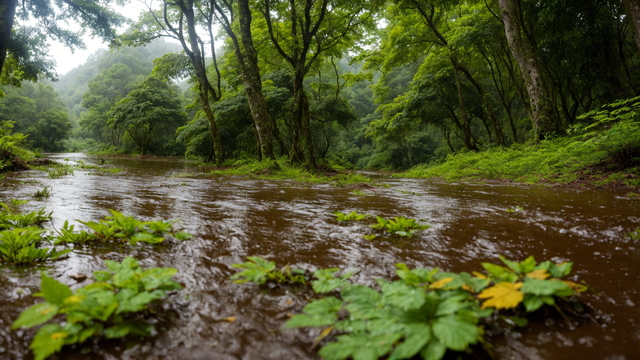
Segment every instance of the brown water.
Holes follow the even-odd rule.
[[[143,219],[182,219],[181,225],[196,236],[192,241],[153,248],[81,247],[68,258],[40,268],[0,267],[0,359],[31,359],[28,347],[33,331],[10,331],[10,325],[22,310],[38,301],[30,295],[39,289],[39,271],[45,269],[66,284],[80,287],[68,275],[104,270],[104,259],[121,260],[126,256],[137,257],[143,267],[177,267],[184,290],[170,297],[157,325],[160,334],[152,338],[92,342],[59,354],[60,359],[317,359],[317,349],[311,349],[317,330],[280,330],[290,313],[298,313],[313,295],[309,290],[290,288],[268,290],[252,285],[233,284],[228,278],[236,271],[229,266],[257,254],[281,265],[292,264],[311,269],[322,267],[361,267],[354,281],[370,285],[376,277],[393,278],[395,263],[404,262],[411,266],[434,267],[457,272],[481,269],[480,261],[498,262],[499,253],[519,261],[532,254],[537,260],[574,261],[574,273],[603,294],[585,294],[582,299],[600,324],[581,322],[573,331],[562,321],[534,320],[525,331],[493,338],[498,359],[640,359],[640,244],[624,237],[626,233],[640,226],[640,201],[623,197],[627,190],[583,190],[517,186],[450,184],[426,181],[381,179],[391,187],[375,189],[375,196],[357,197],[350,190],[317,184],[200,176],[175,177],[171,176],[198,172],[189,162],[168,160],[109,159],[105,167],[116,166],[126,170],[118,175],[76,170],[75,175],[52,180],[43,172],[27,172],[0,180],[0,202],[13,198],[24,199],[44,185],[52,186],[52,197],[22,205],[25,212],[43,207],[53,212],[53,226],[60,228],[65,219],[97,220],[107,215],[110,208]],[[402,216],[423,219],[434,227],[408,240],[364,241],[365,224],[339,225],[331,212],[350,210],[387,217]],[[60,154],[52,157],[97,164],[98,158],[81,154]],[[521,205],[524,211],[507,214],[504,209]],[[474,357],[489,358],[479,348]],[[402,194],[400,190],[415,192],[419,195]],[[232,315],[236,322],[224,321]]]

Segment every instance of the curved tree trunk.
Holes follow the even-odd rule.
[[[520,68],[530,100],[531,109],[530,114],[534,129],[535,139],[537,142],[548,136],[556,133],[556,123],[551,99],[545,87],[541,69],[539,65],[532,46],[523,39],[522,34],[522,25],[519,17],[515,0],[499,0],[502,18],[509,47]]]

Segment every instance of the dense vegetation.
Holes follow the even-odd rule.
[[[35,151],[97,151],[113,153],[191,156],[226,166],[283,157],[293,164],[306,164],[308,168],[415,169],[412,176],[506,178],[528,181],[561,178],[563,183],[581,179],[578,173],[590,170],[602,175],[627,169],[623,179],[637,181],[637,113],[632,105],[616,107],[628,115],[623,119],[612,111],[609,122],[592,112],[622,99],[632,99],[640,93],[640,59],[633,2],[590,0],[538,2],[526,0],[458,1],[399,0],[393,1],[330,0],[206,2],[182,0],[173,3],[165,1],[142,13],[125,33],[114,36],[102,32],[116,50],[102,51],[52,84],[24,82],[36,78],[10,64],[30,61],[9,46],[9,60],[4,68],[0,120],[16,122],[14,131],[27,135],[22,146]],[[630,161],[616,168],[606,166],[616,161],[613,147],[630,147]],[[108,26],[108,8],[98,4],[93,10],[107,17],[88,25],[96,30]],[[42,77],[55,78],[50,62],[30,68]],[[583,137],[589,125],[600,124],[599,134]],[[15,31],[26,31],[26,24],[15,23]],[[24,6],[24,16],[40,19]],[[615,138],[606,132],[617,125]],[[47,51],[30,47],[35,55]]]

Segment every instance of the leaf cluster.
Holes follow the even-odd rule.
[[[47,221],[51,220],[51,212],[47,214],[44,208],[37,211],[30,212],[25,214],[20,214],[14,213],[10,207],[4,203],[0,203],[1,208],[0,211],[0,229],[25,228],[33,225],[37,225]]]
[[[333,214],[336,216],[336,220],[340,222],[349,221],[359,221],[364,220],[370,217],[371,217],[371,215],[363,214],[359,214],[355,211],[352,211],[351,213],[345,214],[341,212],[337,212]]]
[[[81,223],[93,231],[93,233],[82,231],[78,233],[73,232],[74,225],[69,226],[67,221],[56,238],[55,244],[66,243],[82,243],[90,241],[101,241],[118,240],[122,242],[127,242],[132,245],[139,243],[157,244],[163,242],[167,234],[170,234],[178,240],[183,241],[192,238],[192,235],[183,231],[175,231],[172,225],[178,221],[165,221],[161,220],[144,222],[110,209],[111,215],[97,222],[89,221],[85,222],[78,220]]]
[[[370,226],[372,228],[385,231],[388,233],[398,235],[405,237],[409,237],[413,236],[416,232],[428,229],[430,228],[430,226],[421,224],[415,219],[408,219],[404,217],[394,217],[394,220],[390,220],[380,217],[376,217],[378,223]]]
[[[151,268],[143,271],[135,258],[127,257],[120,263],[106,260],[107,271],[97,271],[92,275],[96,281],[73,292],[69,287],[42,273],[41,293],[36,294],[44,298],[45,302],[39,303],[23,311],[11,328],[29,328],[46,323],[59,314],[64,317],[64,321],[46,324],[38,330],[30,346],[34,353],[36,360],[41,360],[60,351],[63,346],[83,343],[91,337],[120,338],[130,335],[149,336],[155,329],[144,318],[153,302],[165,298],[169,291],[181,289],[180,285],[171,279],[178,271],[173,268]]]
[[[232,267],[238,269],[244,269],[240,272],[234,274],[231,278],[236,283],[240,284],[250,282],[254,283],[258,285],[262,285],[268,282],[281,284],[285,283],[290,284],[307,284],[308,279],[305,270],[293,268],[287,265],[281,269],[276,269],[275,262],[266,260],[259,257],[247,257],[248,261],[241,264],[232,264]]]

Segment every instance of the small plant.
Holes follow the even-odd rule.
[[[51,192],[50,187],[46,186],[43,189],[35,191],[37,192],[31,195],[37,200],[41,200],[44,198],[48,198],[51,196]]]
[[[55,164],[50,166],[49,165],[48,171],[49,177],[56,179],[67,175],[73,175],[74,173],[73,167],[71,165],[61,164]]]
[[[318,270],[314,275],[319,279],[312,284],[316,293],[326,293],[340,288],[339,297],[329,296],[312,302],[303,309],[303,314],[295,315],[285,324],[287,328],[313,327],[324,328],[316,343],[336,333],[335,341],[329,341],[319,352],[321,358],[335,360],[352,359],[411,359],[418,358],[436,360],[443,358],[448,351],[470,351],[469,346],[478,343],[485,344],[483,324],[486,319],[491,318],[502,309],[512,309],[524,305],[525,312],[533,312],[546,304],[553,306],[565,316],[558,306],[558,301],[565,300],[587,288],[572,282],[559,280],[571,271],[571,263],[555,264],[548,261],[538,264],[531,256],[519,264],[500,257],[506,267],[487,263],[483,264],[490,276],[479,273],[449,273],[427,268],[410,269],[404,264],[397,264],[396,274],[401,279],[391,282],[381,279],[377,280],[378,288],[352,284],[346,281],[348,273],[339,278],[335,276],[337,269]],[[499,315],[507,323],[522,327],[528,325],[528,319]]]
[[[624,181],[627,186],[634,188],[636,188],[640,186],[640,178],[636,178],[632,179],[627,179]]]
[[[639,135],[634,137],[616,141],[608,141],[600,144],[601,148],[605,151],[609,158],[617,165],[619,169],[625,169],[640,164],[640,139]]]
[[[519,206],[515,206],[517,207],[505,209],[505,212],[510,213],[512,213],[521,211],[525,210],[521,207]]]
[[[60,236],[56,237],[56,244],[61,243],[83,243],[89,241],[105,241],[117,239],[120,241],[135,245],[140,242],[151,244],[157,244],[163,242],[166,234],[170,234],[178,240],[183,241],[193,238],[191,234],[182,231],[178,232],[174,232],[173,225],[176,221],[158,221],[142,222],[130,216],[126,216],[121,213],[114,210],[109,210],[113,215],[97,222],[89,221],[85,222],[76,220],[93,231],[85,236],[84,231],[79,233],[73,233],[73,227],[64,230],[60,232]]]
[[[10,208],[14,209],[20,206],[21,205],[25,204],[29,202],[29,200],[25,200],[11,199],[11,203],[9,205]]]
[[[635,192],[630,192],[625,195],[627,197],[640,197],[640,194],[634,193]]]
[[[153,268],[142,271],[136,259],[128,257],[121,263],[107,260],[106,265],[109,271],[97,271],[92,274],[96,282],[73,291],[69,287],[42,273],[40,295],[46,300],[23,311],[11,328],[31,328],[48,322],[59,314],[63,316],[64,321],[50,323],[40,327],[30,345],[36,360],[42,360],[58,352],[66,345],[82,344],[90,338],[103,337],[109,339],[122,338],[128,335],[149,336],[154,332],[154,327],[143,318],[150,313],[150,307],[153,303],[166,297],[169,291],[181,289],[180,285],[171,279],[178,271],[173,268]]]
[[[349,221],[359,221],[364,220],[370,217],[371,217],[371,215],[361,214],[359,214],[355,211],[354,211],[347,214],[346,214],[339,212],[334,213],[334,214],[337,218],[336,220],[340,222]]]
[[[304,270],[298,269],[293,269],[287,265],[280,270],[276,269],[275,262],[266,260],[259,257],[248,257],[248,261],[241,264],[232,264],[232,268],[243,269],[241,272],[234,274],[231,278],[236,283],[240,284],[250,282],[254,283],[258,285],[262,285],[268,282],[298,284],[307,284],[307,278]]]
[[[361,190],[357,189],[355,191],[354,189],[351,193],[357,196],[366,196],[369,195],[365,192]]]
[[[37,211],[30,212],[26,214],[15,214],[10,207],[3,203],[0,203],[0,220],[0,229],[20,228],[24,228],[51,220],[51,211],[48,215],[43,208]]]
[[[640,228],[639,228],[634,231],[627,234],[628,237],[634,240],[640,241]]]
[[[370,241],[374,240],[377,236],[376,234],[371,234],[369,235],[363,235],[363,238]]]
[[[65,221],[64,225],[58,232],[58,236],[50,238],[54,241],[54,245],[65,243],[82,243],[88,241],[92,239],[92,235],[83,230],[79,232],[74,232],[74,225],[69,226],[68,221]]]
[[[412,236],[417,232],[423,230],[429,229],[431,227],[429,225],[425,225],[419,224],[416,219],[408,219],[404,217],[394,217],[395,221],[393,220],[388,220],[380,217],[376,217],[378,224],[370,225],[371,228],[382,230],[386,231],[388,233],[408,237]]]
[[[45,231],[35,227],[28,228],[17,228],[10,230],[0,231],[0,261],[16,265],[30,264],[36,262],[42,262],[48,260],[55,260],[72,251],[68,249],[59,252],[54,249],[44,248],[40,248],[44,240],[40,235]]]

